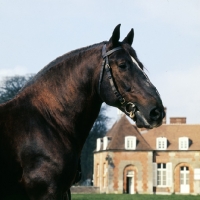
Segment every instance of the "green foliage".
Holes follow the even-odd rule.
[[[0,87],[0,103],[3,103],[7,101],[12,99],[20,90],[32,77],[34,75],[30,75],[28,76],[16,76],[8,77],[4,78],[4,79]]]
[[[93,178],[93,153],[96,147],[96,142],[97,138],[104,137],[107,131],[107,127],[106,125],[109,119],[105,114],[106,109],[106,105],[103,105],[101,108],[100,112],[88,136],[83,148],[81,156],[81,164],[82,176],[81,181],[82,183],[88,179],[92,180]]]
[[[72,200],[117,200],[115,199],[120,200],[161,200],[159,199],[166,200],[199,200],[200,198],[200,197],[198,194],[197,196],[191,195],[156,195],[136,194],[132,195],[128,194],[72,194]]]

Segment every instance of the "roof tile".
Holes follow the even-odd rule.
[[[125,115],[123,116],[122,116],[120,120],[116,122],[106,135],[107,136],[112,137],[112,138],[108,145],[107,149],[118,150],[125,150],[125,137],[128,136],[135,136],[137,139],[137,143],[136,150],[152,150],[152,149],[134,125],[131,124],[128,120]]]
[[[188,150],[200,150],[200,138],[199,140],[200,134],[200,123],[199,125],[179,124],[168,124],[152,129],[147,132],[143,134],[142,134],[145,139],[153,149],[156,149],[156,138],[159,137],[166,137],[168,141],[169,145],[168,144],[167,150],[179,150],[179,137],[187,137],[191,140],[190,145]]]

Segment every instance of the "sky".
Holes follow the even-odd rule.
[[[146,73],[161,95],[164,104],[167,108],[167,123],[169,123],[169,117],[187,117],[187,124],[200,124],[200,18],[200,0],[104,0],[99,1],[89,0],[33,0],[8,0],[10,1],[0,0],[0,82],[4,77],[18,75],[35,74],[51,61],[69,51],[103,41],[109,40],[116,25],[121,24],[121,41],[133,27],[135,34],[133,43],[133,47],[136,51],[139,58],[147,69]],[[111,125],[117,118],[117,111],[113,108],[109,108],[106,113],[112,118]]]

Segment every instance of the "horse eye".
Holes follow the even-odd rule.
[[[126,64],[124,63],[125,64],[120,64],[119,67],[123,69],[126,68]]]

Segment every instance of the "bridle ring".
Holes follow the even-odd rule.
[[[128,102],[124,108],[125,112],[131,117],[129,118],[133,118],[135,115],[135,113],[136,109],[135,104],[134,104],[130,102]],[[130,107],[130,108],[127,107],[131,106]]]

